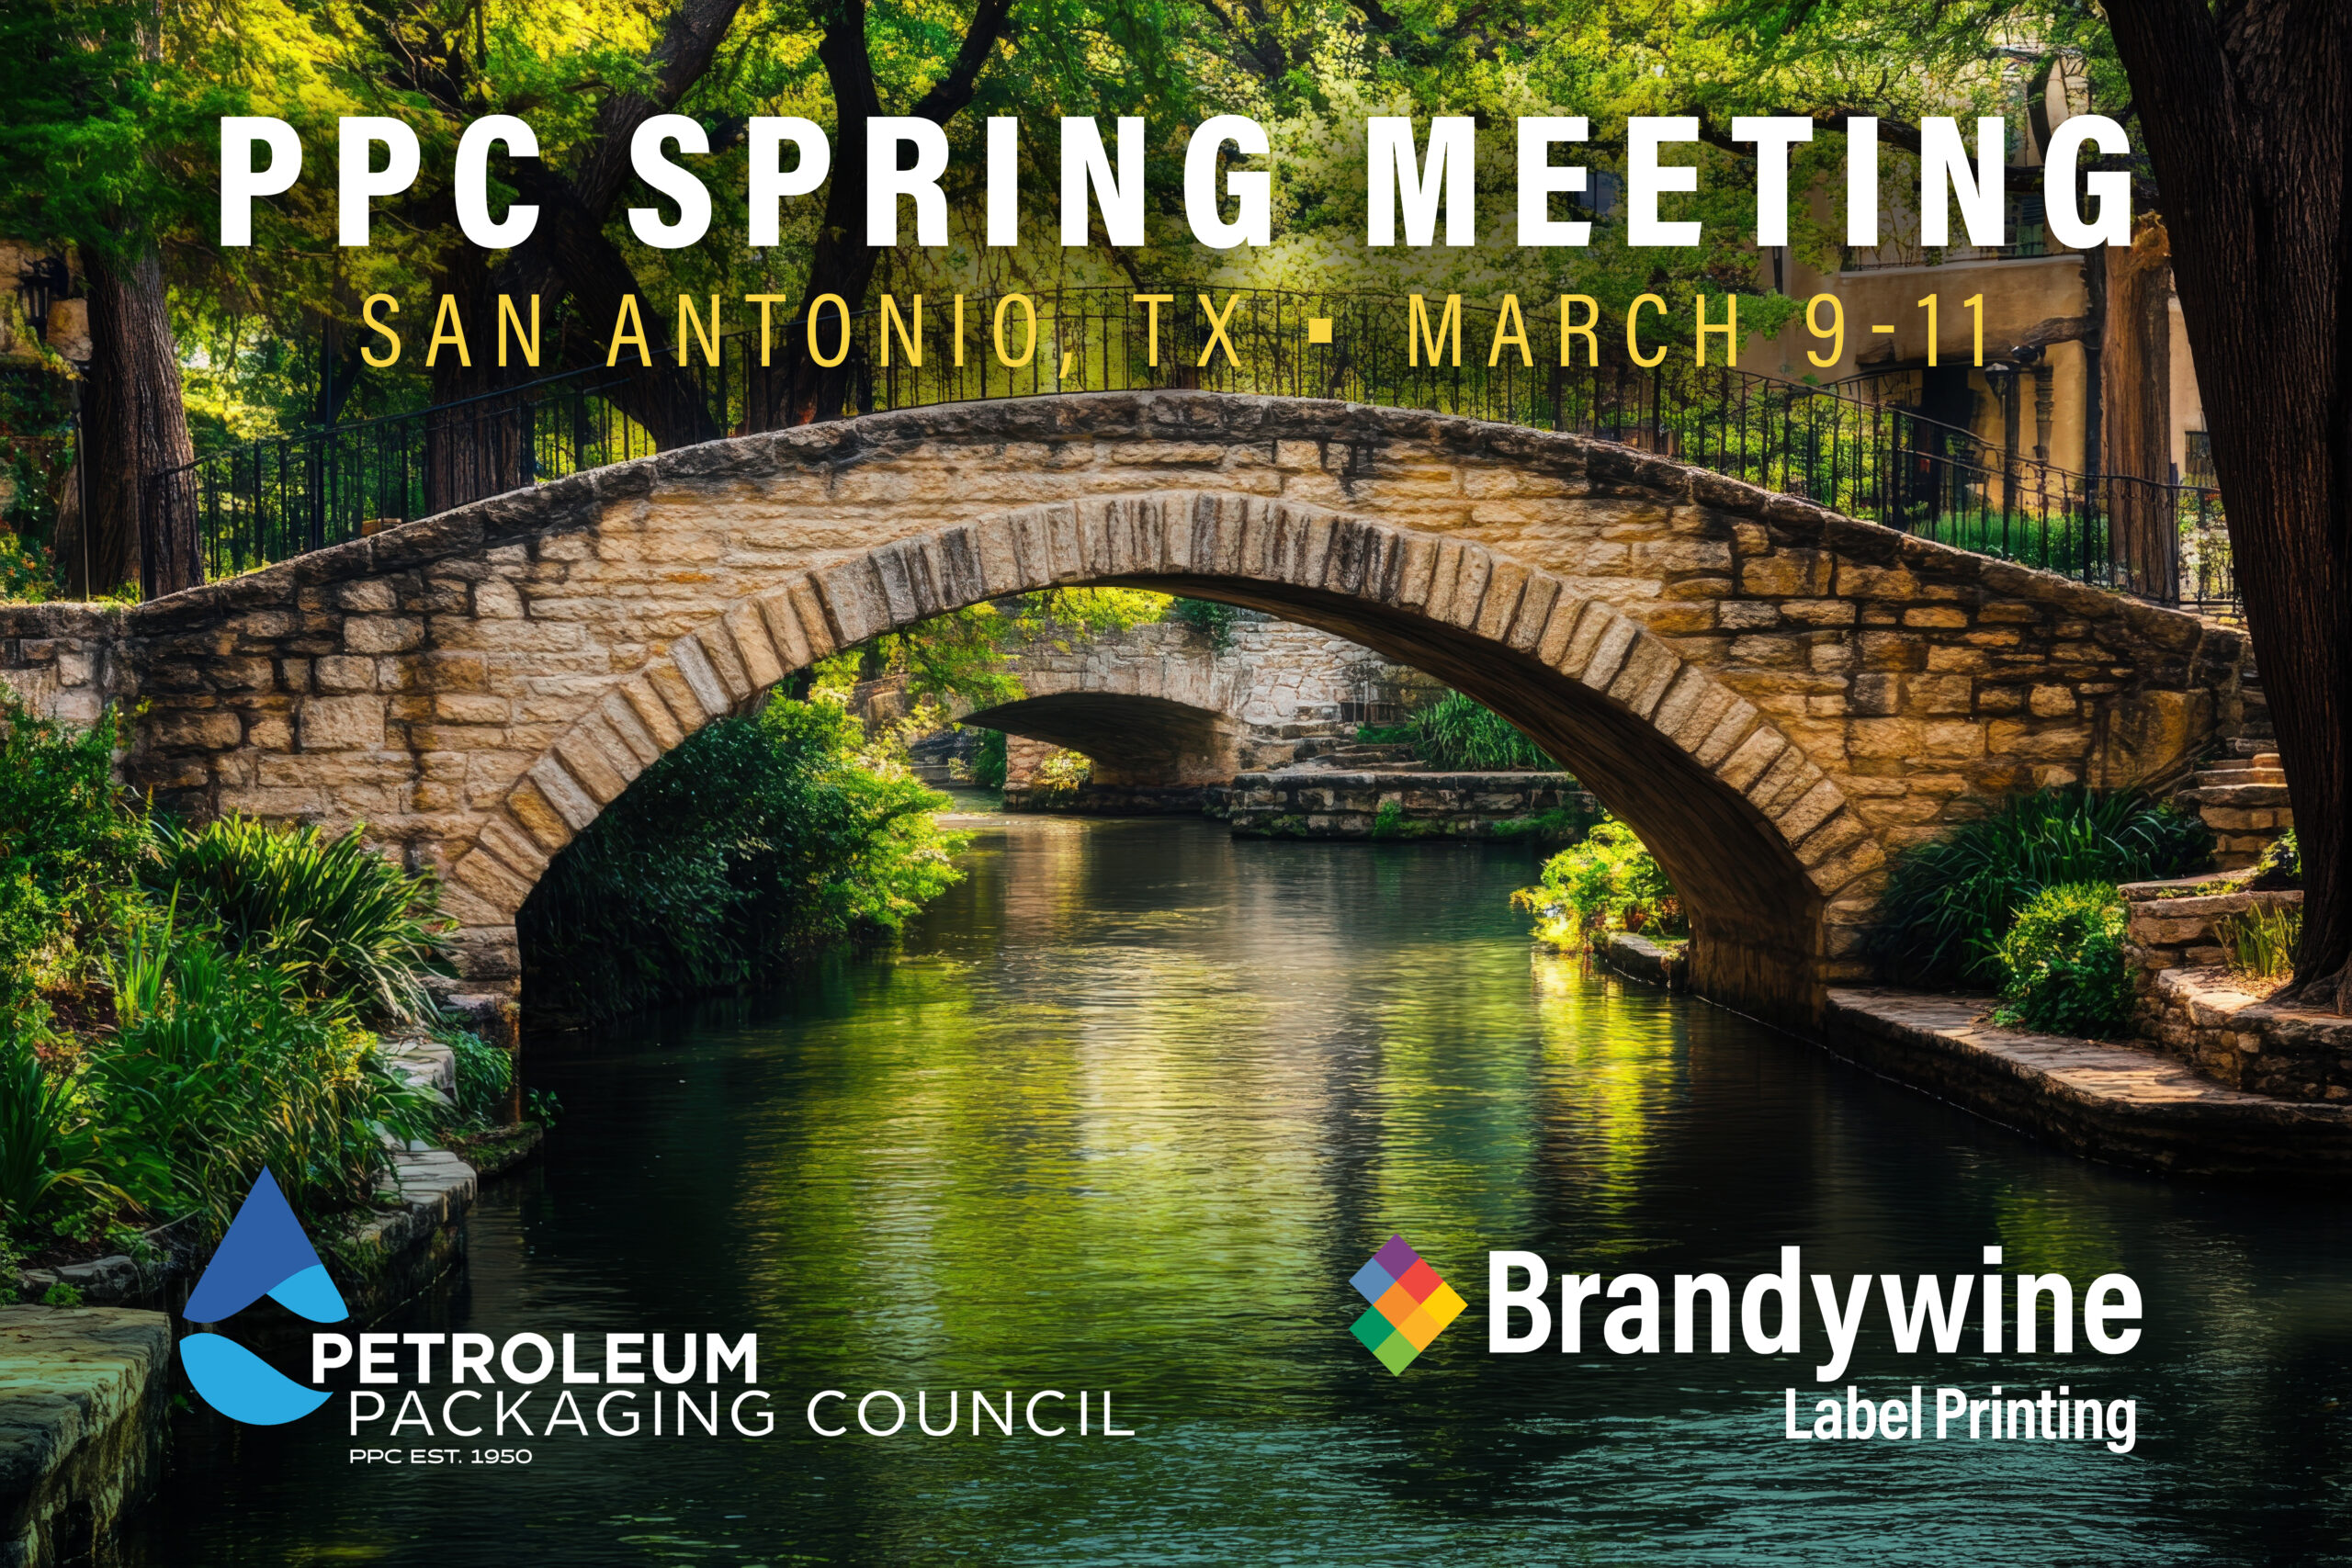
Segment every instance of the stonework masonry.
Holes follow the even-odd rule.
[[[2171,783],[2237,714],[2241,635],[2018,566],[1935,545],[1660,458],[1566,434],[1334,402],[1176,392],[1050,397],[907,411],[689,447],[503,496],[123,612],[37,608],[0,613],[0,668],[51,711],[86,710],[85,693],[138,696],[144,705],[126,777],[179,809],[350,822],[444,878],[470,985],[510,993],[517,972],[513,918],[549,861],[657,756],[816,657],[946,608],[1055,584],[1122,583],[1226,600],[1312,626],[1447,681],[1516,721],[1657,849],[1691,908],[1693,989],[1773,1017],[1817,1018],[1829,986],[1860,975],[1851,953],[1890,853],[2002,795],[2059,781]]]
[[[2235,1089],[2291,1100],[2352,1101],[2352,1018],[2272,1004],[2256,992],[2267,988],[2233,974],[2223,924],[2256,910],[2292,909],[2301,904],[2301,891],[2249,888],[2244,873],[2126,885],[2120,890],[2131,913],[2126,950],[2134,966],[2135,1027],[2139,1035],[2211,1080]]]

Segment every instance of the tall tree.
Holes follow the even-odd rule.
[[[92,355],[85,373],[82,462],[88,477],[85,545],[68,562],[74,592],[100,592],[145,578],[150,592],[168,592],[202,581],[192,511],[166,504],[148,480],[193,458],[157,237],[178,209],[146,150],[157,124],[185,123],[196,97],[164,57],[161,17],[150,5],[114,0],[28,0],[0,24],[0,162],[14,169],[42,169],[42,179],[0,181],[0,230],[72,251],[88,299]]]
[[[2294,802],[2305,880],[2305,924],[2293,992],[2306,1000],[2352,1011],[2352,865],[2346,865],[2346,728],[2352,717],[2352,203],[2346,203],[2346,128],[2352,128],[2352,10],[2338,0],[2106,0],[2114,42],[2132,86],[2170,236],[2173,267],[2227,509],[2233,560]]]

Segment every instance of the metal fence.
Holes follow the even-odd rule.
[[[2219,493],[2211,487],[2085,476],[2020,456],[1889,401],[1694,361],[1686,325],[1657,324],[1647,342],[1668,351],[1656,365],[1634,363],[1613,321],[1574,333],[1551,300],[1525,311],[1405,297],[1167,287],[1154,311],[1127,288],[894,301],[888,310],[819,310],[815,322],[778,320],[767,345],[751,330],[718,336],[714,355],[682,324],[691,355],[658,354],[652,366],[589,367],[455,403],[246,444],[157,477],[148,487],[151,533],[193,517],[209,575],[228,576],[470,501],[689,442],[876,410],[1074,391],[1184,389],[1345,400],[1581,433],[1675,458],[1921,536],[2168,603],[2222,609],[2235,603]]]

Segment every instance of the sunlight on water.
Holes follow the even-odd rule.
[[[2337,1202],[2151,1179],[2063,1157],[1729,1014],[1594,976],[1578,960],[1532,953],[1505,896],[1534,870],[1530,852],[1497,848],[1236,843],[1207,824],[976,818],[967,876],[891,954],[819,966],[770,995],[651,1018],[599,1035],[534,1042],[529,1074],[568,1107],[543,1165],[489,1190],[472,1223],[469,1273],[382,1326],[487,1331],[757,1330],[781,1430],[767,1440],[540,1438],[529,1470],[349,1468],[337,1403],[295,1427],[240,1430],[203,1412],[179,1416],[172,1476],[129,1551],[133,1562],[688,1563],[1886,1561],[1990,1562],[2321,1560],[2346,1549],[2350,1260]],[[2140,1400],[2142,1443],[2126,1457],[2092,1444],[1782,1442],[1781,1387],[1812,1400],[1810,1357],[1486,1354],[1486,1250],[1532,1248],[1564,1270],[1758,1274],[1790,1243],[1823,1272],[1961,1273],[1998,1243],[2014,1269],[2132,1273],[2148,1295],[2149,1334],[2128,1358],[1899,1358],[1870,1333],[1848,1378],[1882,1396],[2007,1377]],[[799,1409],[819,1390],[1112,1390],[1132,1439],[810,1438]],[[1473,1304],[1400,1378],[1348,1333],[1361,1304],[1347,1280],[1392,1233],[1402,1233]]]

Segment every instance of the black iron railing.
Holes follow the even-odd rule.
[[[1622,323],[1601,322],[1592,339],[1570,334],[1575,365],[1563,368],[1557,307],[1518,313],[1464,303],[1450,321],[1443,299],[1166,287],[1156,315],[1127,288],[898,301],[894,311],[820,310],[815,324],[778,319],[765,355],[755,332],[734,330],[681,367],[673,348],[646,366],[593,367],[434,408],[246,444],[157,477],[148,487],[151,531],[193,517],[210,576],[227,576],[496,493],[699,440],[852,412],[1070,391],[1188,389],[1345,400],[1581,433],[1663,455],[1925,536],[2159,600],[2217,608],[2234,604],[2219,492],[2209,487],[2085,476],[2024,457],[1887,401],[1693,361],[1686,325],[1647,334],[1668,355],[1649,367],[1626,358]]]

